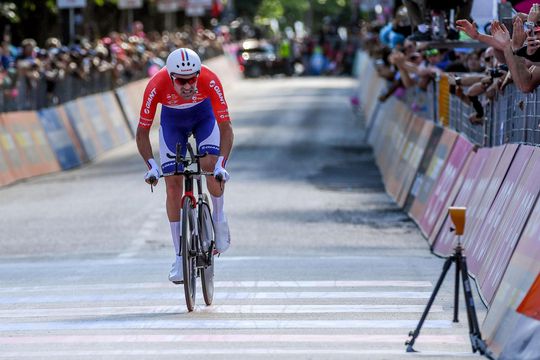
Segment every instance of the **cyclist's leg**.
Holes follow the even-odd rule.
[[[199,105],[198,121],[194,129],[194,133],[199,153],[208,153],[208,156],[201,159],[201,166],[204,171],[213,171],[219,155],[220,155],[220,131],[214,116],[211,105],[210,100],[206,100]],[[219,197],[223,195],[223,189],[218,181],[217,182],[213,176],[206,177],[208,190],[212,196]]]
[[[166,207],[168,218],[170,223],[171,235],[175,252],[175,261],[169,274],[169,280],[177,283],[181,282],[183,278],[182,269],[182,261],[180,256],[181,220],[180,216],[181,198],[183,191],[183,176],[169,176],[165,177],[166,193]],[[174,172],[176,167],[174,156],[176,152],[176,144],[181,143],[185,155],[185,145],[187,141],[187,131],[177,125],[176,114],[166,110],[162,112],[160,132],[160,160],[163,174]],[[178,171],[182,170],[180,165]]]
[[[201,167],[206,171],[213,171],[218,157],[220,153],[220,132],[210,105],[201,110],[198,122],[194,130],[198,148],[200,153],[208,153],[209,155],[201,159]],[[230,234],[227,219],[224,212],[224,184],[219,182],[212,176],[206,176],[207,187],[213,204],[213,211],[212,215],[216,231],[216,248],[220,253],[226,251],[230,244]]]

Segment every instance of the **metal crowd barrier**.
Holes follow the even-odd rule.
[[[534,145],[540,145],[540,88],[531,93],[526,94],[517,89],[513,84],[508,85],[503,92],[499,92],[491,102],[481,95],[479,99],[484,108],[484,122],[480,124],[472,124],[469,119],[475,112],[473,107],[465,103],[453,94],[448,94],[447,83],[441,86],[441,79],[437,79],[428,86],[426,92],[415,88],[408,89],[403,99],[416,114],[425,118],[434,120],[435,122],[453,129],[466,137],[477,146],[490,147],[511,143]],[[441,106],[448,107],[441,110]]]
[[[122,74],[120,79],[114,79],[112,70],[91,73],[88,78],[84,79],[72,74],[67,75],[62,79],[55,82],[51,82],[42,77],[40,79],[32,81],[22,76],[18,77],[15,88],[5,88],[0,91],[0,112],[7,112],[27,110],[36,110],[64,103],[80,97],[111,90],[118,86],[146,77],[146,71],[141,71]]]

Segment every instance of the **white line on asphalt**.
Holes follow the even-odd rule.
[[[85,344],[108,343],[176,343],[181,342],[192,343],[243,342],[247,343],[266,342],[298,343],[303,342],[326,343],[391,343],[402,342],[404,338],[403,334],[376,335],[368,334],[344,334],[340,335],[328,334],[321,335],[317,334],[206,334],[181,335],[155,334],[123,335],[49,335],[21,336],[17,335],[0,337],[0,344],[4,345],[31,344]],[[438,335],[422,334],[421,339],[423,344],[434,344],[453,343],[462,345],[470,339],[465,335]]]
[[[81,265],[90,266],[113,266],[127,264],[152,265],[156,265],[156,259],[140,258],[136,258],[132,257],[128,258],[120,257],[122,253],[119,256],[107,259],[92,259],[82,258],[75,260],[60,260],[56,259],[49,261],[43,261],[42,257],[38,260],[34,259],[30,260],[23,258],[19,261],[7,261],[11,259],[4,258],[0,266],[0,270],[3,269],[11,270],[15,267],[20,267],[31,268],[36,267],[41,269],[46,268],[51,268],[58,269],[68,267],[75,267],[79,268]],[[311,263],[315,261],[347,261],[360,262],[364,260],[388,260],[388,256],[264,256],[230,256],[226,255],[219,258],[217,262],[245,262],[254,261],[261,262],[300,261],[308,261]]]
[[[27,331],[87,330],[120,329],[207,329],[375,329],[413,329],[418,325],[418,320],[178,320],[129,320],[123,319],[116,321],[109,320],[95,321],[90,320],[74,321],[53,321],[6,323],[0,324],[0,332]],[[452,322],[448,320],[428,320],[423,323],[423,328],[452,329]]]
[[[202,312],[216,314],[299,314],[322,313],[384,313],[388,312],[399,313],[422,313],[426,305],[322,305],[302,304],[300,305],[234,305],[198,306],[197,312]],[[79,316],[132,315],[165,314],[179,314],[187,311],[184,306],[120,306],[116,307],[93,307],[59,308],[40,308],[32,309],[24,308],[5,310],[0,310],[0,319],[17,318],[52,317],[81,317]],[[430,313],[438,313],[443,312],[442,306],[431,306]]]
[[[273,299],[280,300],[285,299],[289,300],[296,299],[358,299],[362,298],[389,299],[426,299],[430,297],[431,292],[400,291],[392,292],[383,292],[379,291],[371,292],[333,291],[331,292],[252,292],[218,293],[214,294],[214,299],[221,300],[252,300]],[[133,301],[176,300],[181,297],[180,293],[175,291],[161,292],[129,293],[96,294],[80,295],[71,293],[62,295],[35,295],[0,297],[0,304],[5,305],[37,304],[44,303],[52,303],[87,302],[91,303],[111,301]]]
[[[432,287],[431,282],[426,281],[383,280],[379,281],[372,281],[217,281],[213,284],[215,288],[301,288],[324,287],[328,288],[353,287]],[[171,282],[153,282],[151,283],[125,283],[93,284],[71,284],[61,285],[13,287],[5,288],[0,288],[0,293],[31,292],[67,291],[90,290],[108,290],[131,289],[147,289],[170,288]]]
[[[420,352],[412,354],[408,354],[403,350],[383,350],[361,349],[315,349],[311,348],[299,349],[274,349],[266,347],[260,348],[217,349],[206,348],[172,349],[136,350],[77,350],[55,351],[48,352],[40,351],[7,351],[0,354],[0,358],[10,358],[33,357],[42,358],[49,357],[66,357],[75,358],[83,356],[93,357],[100,356],[116,356],[120,357],[131,356],[155,356],[178,355],[308,355],[326,355],[330,356],[341,355],[353,355],[357,356],[366,355],[394,355],[398,356],[443,358],[458,357],[470,357],[478,358],[478,355],[471,352],[452,352],[432,351]]]

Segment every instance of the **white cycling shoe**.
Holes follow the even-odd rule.
[[[176,256],[176,261],[172,264],[172,268],[170,271],[168,278],[170,281],[176,284],[182,284],[183,282],[183,270],[182,257],[180,256]]]
[[[224,221],[218,222],[214,222],[215,229],[215,233],[216,249],[218,253],[223,253],[229,248],[231,241],[229,227],[226,218]]]

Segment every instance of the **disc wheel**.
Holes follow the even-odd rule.
[[[200,209],[200,216],[199,218],[201,226],[201,244],[204,254],[207,258],[210,265],[204,267],[201,272],[201,281],[204,300],[207,306],[212,304],[214,292],[214,257],[213,253],[214,247],[214,230],[207,196],[204,194],[204,201]]]
[[[197,224],[195,210],[191,207],[192,203],[192,199],[185,199],[182,209],[182,258],[183,266],[184,290],[187,309],[191,312],[195,308],[196,292],[196,278],[197,274],[196,261],[196,249],[195,244],[197,240],[196,237],[197,232],[193,230]]]

